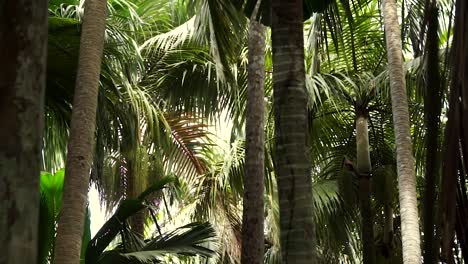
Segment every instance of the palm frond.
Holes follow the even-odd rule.
[[[209,223],[191,223],[161,236],[148,241],[141,247],[129,252],[123,252],[119,249],[110,250],[103,253],[97,263],[103,264],[106,263],[167,263],[166,259],[172,255],[191,256],[201,256],[207,258],[209,258],[215,254],[214,251],[202,245],[212,240],[216,235],[215,231]]]
[[[101,228],[96,234],[93,239],[89,242],[86,253],[86,262],[93,263],[99,259],[102,253],[109,244],[118,234],[122,229],[122,227],[127,219],[140,211],[146,207],[143,201],[148,195],[161,190],[170,182],[174,181],[174,178],[166,177],[159,182],[153,185],[140,195],[138,199],[126,199],[122,201],[114,214]]]

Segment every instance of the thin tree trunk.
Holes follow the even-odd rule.
[[[246,119],[246,137],[245,166],[243,208],[242,231],[242,244],[241,263],[246,264],[259,264],[263,263],[264,249],[264,157],[264,91],[265,65],[265,30],[263,26],[256,18],[261,1],[258,0],[250,21],[249,41],[248,45],[249,51],[247,100]]]
[[[401,223],[403,262],[406,264],[421,263],[420,235],[416,191],[416,183],[414,163],[411,138],[407,96],[406,92],[405,75],[403,69],[403,62],[400,27],[398,23],[397,9],[395,0],[384,0],[382,8],[383,12],[386,42],[389,67],[392,108],[394,126],[395,130],[395,140],[397,152],[397,162],[398,180]]]
[[[437,263],[437,257],[434,238],[435,230],[435,205],[437,200],[436,193],[436,182],[438,178],[439,166],[438,167],[439,122],[441,111],[441,85],[439,73],[439,64],[434,62],[438,61],[438,46],[439,44],[437,32],[438,28],[438,12],[435,3],[429,4],[427,13],[429,19],[426,45],[427,81],[424,102],[426,130],[426,169],[425,178],[424,201],[424,263],[430,264]]]
[[[31,263],[37,263],[37,254],[38,234],[37,229],[39,217],[39,182],[43,128],[45,80],[46,76],[47,30],[47,0],[3,0],[0,5],[0,140],[0,246],[2,250],[0,257],[0,263],[16,264]]]
[[[313,216],[313,206],[311,180],[311,168],[307,138],[308,125],[307,114],[307,104],[308,98],[305,87],[304,50],[303,27],[303,0],[272,0],[272,7],[273,74],[274,94],[275,129],[275,143],[276,148],[275,163],[279,199],[282,263],[287,264],[315,263],[314,243],[315,235]]]
[[[144,238],[145,224],[145,216],[144,211],[139,211],[141,212],[137,212],[132,218],[130,222],[133,232],[140,236],[140,238]]]
[[[362,234],[363,256],[363,264],[370,264],[375,263],[375,253],[373,216],[371,204],[371,186],[370,182],[371,164],[369,148],[368,125],[367,114],[358,113],[356,120],[356,134],[357,156],[357,169],[359,177],[359,195],[362,224]]]
[[[67,156],[62,209],[58,225],[58,231],[56,240],[54,264],[60,264],[79,263],[84,222],[86,210],[87,194],[89,182],[89,176],[93,155],[93,148],[95,136],[95,122],[102,53],[103,53],[106,12],[106,0],[86,0],[85,5],[85,12],[82,30],[77,78],[72,114]]]

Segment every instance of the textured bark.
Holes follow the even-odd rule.
[[[362,229],[363,260],[363,264],[370,264],[375,263],[375,253],[373,217],[371,202],[371,181],[370,183],[371,164],[369,148],[368,125],[367,114],[358,114],[356,121],[356,134],[357,156],[357,169],[359,176],[359,195]]]
[[[395,0],[384,0],[382,8],[383,12],[387,52],[389,68],[391,95],[393,119],[394,125],[397,156],[397,166],[399,195],[400,211],[401,217],[403,262],[406,264],[421,263],[420,235],[416,191],[416,183],[414,163],[414,159],[412,153],[412,147],[408,107],[408,101],[406,91],[405,75],[403,69],[403,63],[400,27],[398,23],[397,9]]]
[[[72,114],[66,166],[62,210],[58,225],[58,231],[55,249],[55,264],[79,263],[84,222],[85,217],[90,168],[92,162],[95,133],[95,122],[102,53],[103,52],[106,11],[106,0],[86,0],[85,5],[85,13],[82,30],[77,78]]]
[[[314,243],[315,233],[313,219],[313,206],[311,182],[311,166],[309,158],[307,139],[308,124],[307,119],[307,95],[305,87],[304,52],[303,27],[303,5],[302,0],[272,0],[272,37],[273,59],[274,108],[275,116],[275,143],[276,147],[275,164],[277,179],[280,215],[280,234],[282,257],[282,263],[292,263],[296,264],[307,263],[315,263]]]
[[[0,5],[0,153],[0,246],[2,250],[0,257],[0,263],[17,264],[37,262],[37,258],[39,199],[39,183],[44,107],[44,96],[46,72],[47,34],[47,0],[3,0]]]
[[[129,198],[136,199],[141,193],[140,188],[138,188],[137,179],[134,177],[139,177],[135,174],[136,170],[134,161],[133,163],[130,158],[127,162],[127,169],[128,169],[126,177],[127,179],[127,197]],[[131,228],[133,232],[137,234],[142,238],[144,238],[145,218],[144,211],[140,211],[133,215],[130,219],[129,223]]]
[[[143,211],[139,211],[141,212],[138,212],[132,217],[130,222],[131,228],[134,233],[138,235],[142,238],[144,238],[145,224],[145,215]]]
[[[248,43],[249,53],[247,98],[246,121],[246,139],[245,162],[244,190],[243,205],[242,234],[242,246],[241,263],[246,264],[263,264],[264,248],[264,143],[264,89],[265,67],[265,30],[261,23],[254,18],[260,2],[259,0],[250,21],[249,41]]]

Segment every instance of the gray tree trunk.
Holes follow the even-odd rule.
[[[258,1],[250,21],[249,41],[248,44],[249,52],[247,100],[246,119],[246,145],[243,208],[242,233],[242,246],[241,263],[246,264],[262,264],[264,255],[264,157],[264,89],[265,67],[265,30],[262,24],[256,20],[256,14],[258,11],[260,1]]]
[[[85,12],[82,30],[77,78],[72,114],[66,166],[63,199],[63,204],[59,221],[55,249],[55,264],[79,263],[80,259],[81,246],[86,208],[90,169],[92,161],[95,136],[95,123],[102,54],[103,50],[106,14],[106,0],[86,0],[85,5]]]
[[[362,229],[363,260],[363,264],[371,264],[376,263],[375,256],[374,231],[374,226],[371,202],[371,181],[370,177],[371,169],[371,164],[369,148],[368,125],[367,113],[363,114],[358,113],[356,120],[356,134],[357,156],[357,170],[359,178],[359,195]]]
[[[3,0],[0,4],[0,130],[0,246],[2,250],[0,257],[0,263],[17,264],[32,264],[37,263],[37,258],[39,207],[39,185],[44,108],[44,96],[46,76],[47,32],[47,0]]]
[[[282,263],[287,264],[315,263],[315,234],[313,218],[313,206],[311,180],[311,168],[307,138],[308,125],[307,114],[307,108],[308,98],[305,87],[304,50],[303,27],[303,0],[272,0],[272,37],[273,59],[274,108],[275,116],[275,143],[276,148],[275,163],[279,199]]]
[[[414,163],[410,130],[410,125],[408,109],[408,101],[406,92],[405,75],[403,69],[403,61],[400,26],[398,22],[397,9],[395,0],[384,0],[382,6],[384,21],[390,80],[392,108],[397,154],[397,165],[398,179],[399,197],[401,220],[402,245],[403,259],[404,264],[421,263],[420,235],[418,213],[416,191],[416,183]]]

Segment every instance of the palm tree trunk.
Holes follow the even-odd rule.
[[[457,220],[455,224],[455,228],[457,237],[465,263],[468,263],[468,227],[466,223],[466,220],[468,216],[468,195],[466,181],[467,183],[468,169],[468,98],[468,76],[467,72],[468,66],[468,52],[466,48],[468,44],[468,5],[467,1],[457,0],[456,6],[455,31],[458,36],[454,38],[454,43],[457,42],[454,46],[453,50],[456,58],[452,69],[457,68],[453,73],[458,75],[458,85],[460,88],[462,96],[462,102],[459,102],[463,105],[461,125],[463,133],[461,136],[463,162],[460,171],[461,171],[457,182],[457,187],[458,191],[456,197],[457,201],[456,212]]]
[[[74,99],[67,156],[62,210],[58,225],[58,231],[56,241],[54,264],[79,263],[84,222],[86,210],[87,194],[89,182],[89,175],[93,154],[93,148],[95,136],[95,122],[102,53],[103,53],[106,12],[106,0],[86,0],[85,5],[85,12],[82,30],[77,78]]]
[[[308,129],[307,116],[307,106],[308,98],[305,87],[304,51],[303,28],[303,5],[302,0],[272,0],[272,31],[273,63],[274,104],[275,120],[275,145],[276,149],[275,162],[279,201],[282,263],[292,263],[296,264],[307,263],[315,263],[314,243],[315,235],[313,216],[313,209],[311,179],[311,166],[308,154],[307,133]]]
[[[439,43],[438,36],[438,13],[435,1],[428,5],[428,28],[426,45],[427,63],[427,71],[426,75],[427,81],[426,87],[427,87],[424,99],[425,120],[426,128],[426,164],[423,212],[424,248],[423,255],[425,264],[430,264],[437,263],[437,254],[435,239],[434,235],[435,231],[435,224],[436,184],[438,180],[439,170],[439,159],[438,155],[439,151],[439,123],[441,111],[441,82],[439,74],[439,64],[433,62],[438,60],[439,52],[438,47]]]
[[[468,219],[468,195],[467,188],[466,184],[465,170],[465,174],[460,172],[460,179],[457,183],[457,200],[455,229],[457,237],[464,261],[467,263],[468,259],[468,227],[466,224],[466,219]]]
[[[391,204],[392,203],[388,203],[384,205],[384,216],[385,220],[384,227],[384,243],[389,253],[389,257],[391,255],[393,236],[394,231],[393,226],[393,208]]]
[[[0,246],[2,250],[0,257],[0,263],[16,264],[37,262],[37,245],[38,234],[37,229],[39,217],[39,181],[43,127],[45,81],[46,75],[47,33],[47,0],[3,0],[0,6],[0,68],[0,195]]]
[[[248,78],[246,120],[246,137],[245,166],[243,208],[242,231],[242,244],[241,263],[248,264],[259,264],[263,263],[264,249],[264,158],[264,94],[265,62],[265,30],[262,24],[256,20],[256,15],[261,1],[258,0],[250,22],[249,41],[248,45],[249,51]]]
[[[131,160],[137,156],[135,155],[127,160],[127,173],[126,177],[127,181],[127,197],[132,199],[136,199],[141,193],[140,189],[138,185],[136,177],[139,177],[136,174],[136,162]],[[144,238],[145,220],[145,216],[143,211],[139,211],[133,215],[130,219],[130,226],[133,232],[140,236],[142,238]]]
[[[403,69],[403,63],[401,39],[401,33],[398,21],[396,4],[395,0],[384,0],[382,8],[383,12],[386,42],[389,67],[393,119],[395,132],[395,138],[397,153],[397,165],[401,224],[403,260],[404,264],[421,263],[420,236],[416,192],[416,183],[414,165],[414,159],[412,153],[412,144],[411,139],[407,97],[406,92],[405,75]]]
[[[445,263],[454,263],[453,253],[454,235],[456,225],[457,207],[461,206],[457,202],[457,193],[456,191],[460,176],[459,175],[466,172],[465,165],[468,140],[468,112],[467,108],[468,100],[468,75],[466,72],[468,65],[468,53],[466,49],[468,36],[468,3],[463,0],[457,0],[455,4],[455,20],[453,42],[451,51],[452,53],[452,61],[451,84],[449,102],[448,119],[445,131],[444,153],[441,196],[440,200],[439,225],[441,253],[441,260]],[[466,184],[464,181],[460,184]]]
[[[441,191],[439,203],[440,203],[438,214],[439,219],[438,236],[435,238],[440,239],[441,253],[441,261],[444,263],[453,263],[453,249],[454,230],[456,211],[455,212],[456,202],[456,187],[460,164],[460,133],[461,109],[459,102],[460,94],[460,90],[458,86],[452,85],[450,92],[449,101],[448,120],[445,128],[444,151]],[[439,245],[438,240],[436,245]]]
[[[363,263],[368,264],[375,263],[375,252],[372,207],[371,206],[371,186],[370,182],[371,164],[369,148],[368,125],[367,114],[358,113],[356,120],[356,134],[357,156],[357,168],[359,179],[359,195],[362,224],[362,234],[363,256]]]

